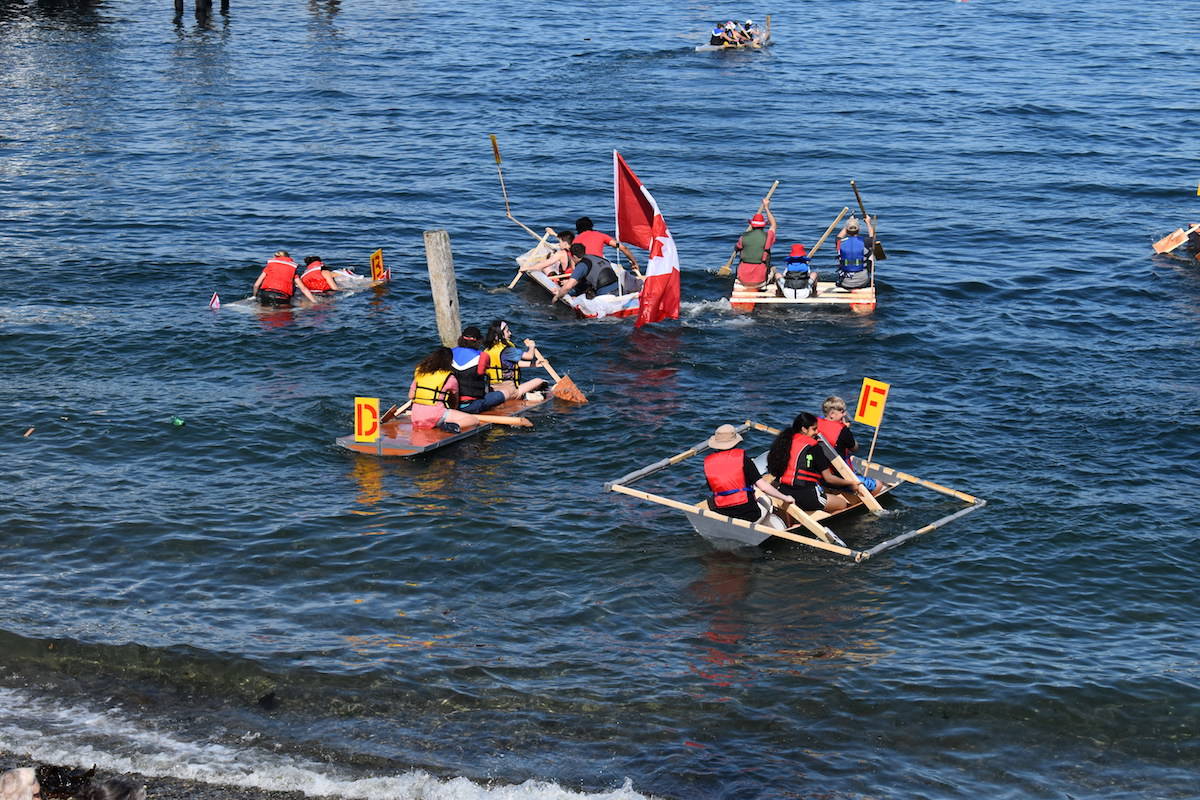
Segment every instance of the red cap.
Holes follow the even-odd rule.
[[[792,257],[803,257],[807,255],[804,244],[792,244],[790,255]]]
[[[750,227],[759,228],[766,226],[766,221],[761,213],[757,213],[750,219],[749,223]]]

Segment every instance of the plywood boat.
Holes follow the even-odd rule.
[[[693,447],[606,483],[605,490],[624,494],[679,510],[683,513],[697,533],[720,547],[731,543],[748,546],[756,546],[772,538],[785,539],[846,557],[860,562],[918,536],[936,529],[961,516],[985,505],[986,501],[875,463],[856,460],[856,467],[860,473],[879,480],[884,486],[883,494],[891,491],[903,483],[912,483],[955,498],[967,503],[967,507],[928,524],[888,539],[867,549],[856,549],[837,542],[825,525],[826,521],[862,508],[860,501],[837,513],[790,511],[799,521],[789,526],[775,514],[754,523],[724,515],[708,509],[706,499],[699,502],[686,502],[631,488],[629,484],[710,449],[706,439]],[[778,430],[754,421],[746,421],[735,429],[740,433],[751,429],[777,434]]]
[[[455,433],[438,429],[413,429],[410,416],[406,413],[381,424],[381,436],[374,442],[357,442],[353,434],[339,437],[334,442],[340,447],[357,453],[382,457],[413,457],[434,451],[455,443],[478,435],[493,427],[493,423],[484,423],[472,428]],[[534,400],[528,397],[508,401],[489,410],[487,415],[504,416],[519,416],[550,401],[550,394],[544,394]]]

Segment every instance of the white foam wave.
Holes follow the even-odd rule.
[[[414,800],[651,800],[633,789],[628,777],[621,787],[598,793],[574,792],[552,782],[530,780],[518,785],[485,786],[465,778],[442,779],[419,770],[388,776],[361,778],[335,775],[330,767],[249,746],[236,747],[214,742],[190,741],[154,727],[152,723],[128,719],[122,711],[61,704],[17,690],[0,688],[0,707],[7,712],[0,720],[0,751],[27,756],[31,763],[88,767],[95,764],[102,773],[138,773],[150,777],[163,777],[273,791],[298,791],[309,796],[335,796],[343,798]],[[248,744],[260,737],[247,731],[242,740]]]

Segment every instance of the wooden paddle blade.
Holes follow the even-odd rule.
[[[1187,240],[1187,234],[1181,227],[1169,235],[1152,244],[1155,252],[1160,254],[1175,249]]]
[[[887,260],[887,255],[882,244],[880,242],[876,241],[874,245],[874,255],[876,261]]]
[[[381,416],[379,420],[381,424],[389,421],[399,414],[397,405],[393,405],[385,411]]]
[[[481,423],[487,423],[507,425],[515,427],[533,427],[533,423],[528,419],[523,417],[501,416],[481,414],[474,415]]]
[[[553,396],[566,401],[580,404],[584,404],[588,402],[587,398],[570,377],[564,375],[553,387],[551,391]]]

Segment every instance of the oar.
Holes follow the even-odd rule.
[[[382,424],[387,422],[401,415],[411,407],[413,401],[409,400],[399,407],[392,405],[380,418],[379,422]]]
[[[541,352],[534,346],[533,350],[535,357],[540,360],[555,382],[551,390],[552,395],[567,401],[582,404],[588,403],[588,399],[569,376],[560,376]]]
[[[823,541],[846,548],[845,542],[838,537],[832,530],[816,521],[799,507],[795,502],[785,503],[772,496],[771,501],[774,508],[781,508],[793,519]]]
[[[851,180],[850,183],[856,196],[859,207],[864,219],[864,224],[867,223],[868,216],[862,201],[861,196],[854,180]],[[875,238],[874,247],[874,256],[876,260],[886,260],[887,256],[882,245],[877,238]]]
[[[507,425],[517,427],[533,427],[533,423],[529,419],[522,417],[489,415],[485,414],[472,414],[480,423],[487,423]]]
[[[810,261],[812,257],[827,238],[840,221],[849,211],[849,207],[844,207],[817,242],[808,254]]]
[[[545,234],[540,238],[534,249],[535,251],[547,242],[548,238],[556,232],[551,228],[547,227],[545,230]],[[510,283],[507,288],[511,289],[514,288],[524,274],[524,271],[519,267],[516,275]]]
[[[1192,225],[1186,232],[1181,228],[1169,235],[1152,244],[1155,252],[1160,254],[1168,252],[1175,249],[1188,240],[1189,235],[1193,232],[1200,230],[1200,224]]]
[[[727,262],[717,271],[717,275],[723,277],[731,274],[731,266],[736,255],[737,250],[735,246]],[[780,180],[775,180],[764,199],[760,203],[757,213],[762,213],[766,203],[768,202],[779,184]]]
[[[818,433],[818,439],[821,443],[823,450],[832,463],[834,468],[843,479],[853,482],[855,492],[867,508],[874,514],[878,516],[884,514],[884,510],[875,497],[868,491],[845,461],[836,451],[825,437]]]
[[[538,234],[515,218],[511,213],[510,206],[502,170],[502,162],[497,139],[495,135],[490,135],[490,138],[495,159],[505,204],[506,212],[506,216],[528,232],[536,239],[539,238]]]

